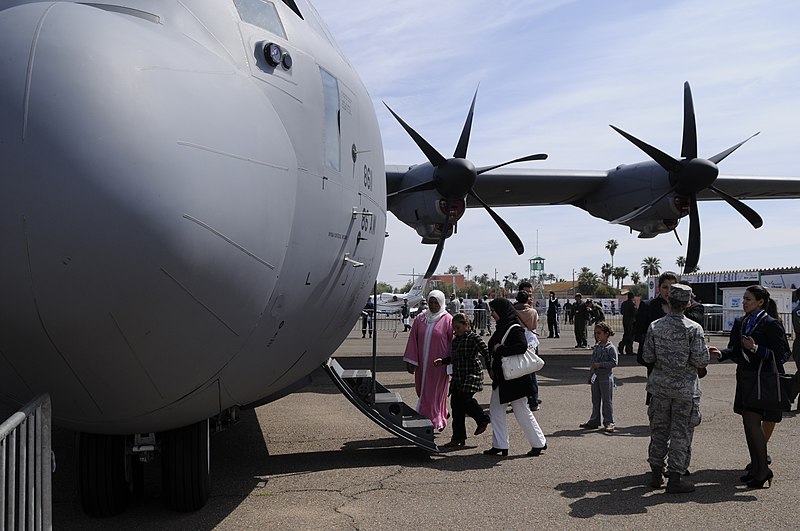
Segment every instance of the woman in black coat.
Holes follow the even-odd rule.
[[[763,360],[761,371],[774,373],[772,360],[775,361],[778,372],[784,373],[783,363],[788,352],[788,342],[774,302],[765,288],[758,284],[747,287],[741,301],[746,315],[735,319],[727,348],[721,351],[714,347],[709,347],[710,353],[721,361],[729,358],[737,363],[737,383],[734,401],[734,411],[742,416],[745,435],[751,460],[747,474],[740,479],[751,488],[763,488],[765,483],[770,486],[773,475],[772,471],[768,468],[767,443],[776,423],[781,421],[782,414],[781,410],[769,410],[755,409],[744,405],[745,395],[751,389],[745,388],[743,376],[750,376],[759,370],[759,366]],[[754,378],[749,378],[745,381],[752,382]]]
[[[506,416],[506,404],[510,403],[516,419],[529,441],[532,450],[526,455],[537,456],[547,447],[543,432],[529,408],[527,398],[533,394],[533,389],[530,376],[526,375],[513,380],[505,380],[502,371],[502,357],[523,354],[528,347],[523,327],[511,302],[503,298],[496,298],[489,303],[492,318],[497,322],[496,330],[489,340],[488,347],[491,358],[489,375],[492,379],[492,392],[490,404],[490,420],[492,427],[492,448],[483,452],[487,455],[508,455],[509,440]]]

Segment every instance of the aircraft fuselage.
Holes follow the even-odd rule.
[[[0,11],[0,156],[2,274],[0,278],[0,407],[11,411],[42,391],[52,394],[55,421],[77,430],[100,433],[155,432],[191,424],[231,407],[267,399],[306,377],[338,348],[365,303],[377,274],[384,242],[386,216],[383,150],[373,106],[365,89],[312,9],[302,19],[282,2],[274,2],[277,27],[243,21],[233,2],[130,0],[108,6],[67,2],[16,2]],[[263,53],[265,43],[277,44],[291,59],[272,67]]]

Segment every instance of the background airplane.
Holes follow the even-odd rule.
[[[421,275],[413,281],[414,282],[408,293],[391,293],[385,292],[378,295],[377,301],[376,312],[390,314],[400,313],[404,300],[406,301],[410,309],[414,309],[420,302],[424,300],[428,279]]]
[[[676,219],[689,214],[669,202],[679,194],[705,199],[704,192],[675,188],[667,158],[605,171],[476,170],[467,157],[473,112],[469,112],[453,157],[446,158],[415,133],[428,163],[386,169],[380,132],[370,96],[314,8],[305,0],[158,1],[130,0],[91,2],[15,0],[5,2],[0,13],[0,246],[3,258],[0,280],[0,412],[11,412],[40,392],[52,394],[54,421],[80,432],[78,454],[81,499],[87,513],[102,516],[123,511],[128,490],[140,487],[142,463],[160,451],[166,503],[177,510],[199,509],[208,498],[209,434],[235,419],[237,409],[267,403],[303,386],[346,338],[374,284],[385,247],[387,201],[397,216],[435,242],[439,253],[468,201],[489,211],[510,204],[575,204],[600,217],[629,214],[613,202],[616,193],[629,193],[629,205],[653,205],[630,221]],[[729,182],[715,181],[733,195],[800,197],[800,179],[746,178]],[[495,214],[493,219],[511,241],[515,232]]]

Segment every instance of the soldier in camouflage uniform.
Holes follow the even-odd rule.
[[[682,478],[687,469],[691,451],[691,443],[694,429],[700,422],[699,402],[701,394],[697,369],[707,366],[709,359],[709,353],[701,326],[683,315],[691,296],[691,287],[674,283],[669,290],[670,313],[651,324],[644,343],[643,358],[645,362],[654,364],[654,368],[648,379],[647,391],[653,395],[648,410],[650,422],[651,438],[648,461],[652,471],[651,485],[656,488],[662,486],[665,457],[669,454],[668,464],[669,480],[666,491],[670,493],[694,492],[694,485]]]

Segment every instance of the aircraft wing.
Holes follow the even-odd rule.
[[[485,173],[475,182],[474,190],[480,198],[492,207],[574,204],[589,196],[612,178],[613,171],[593,170],[545,170],[504,168]],[[800,177],[733,176],[727,175],[720,175],[715,182],[715,186],[735,197],[742,199],[789,199],[800,198]],[[386,165],[387,193],[392,193],[402,188],[402,179],[411,166],[393,165]],[[721,197],[709,190],[704,190],[698,194],[698,200],[721,200]],[[467,207],[479,207],[478,202],[468,201]]]

